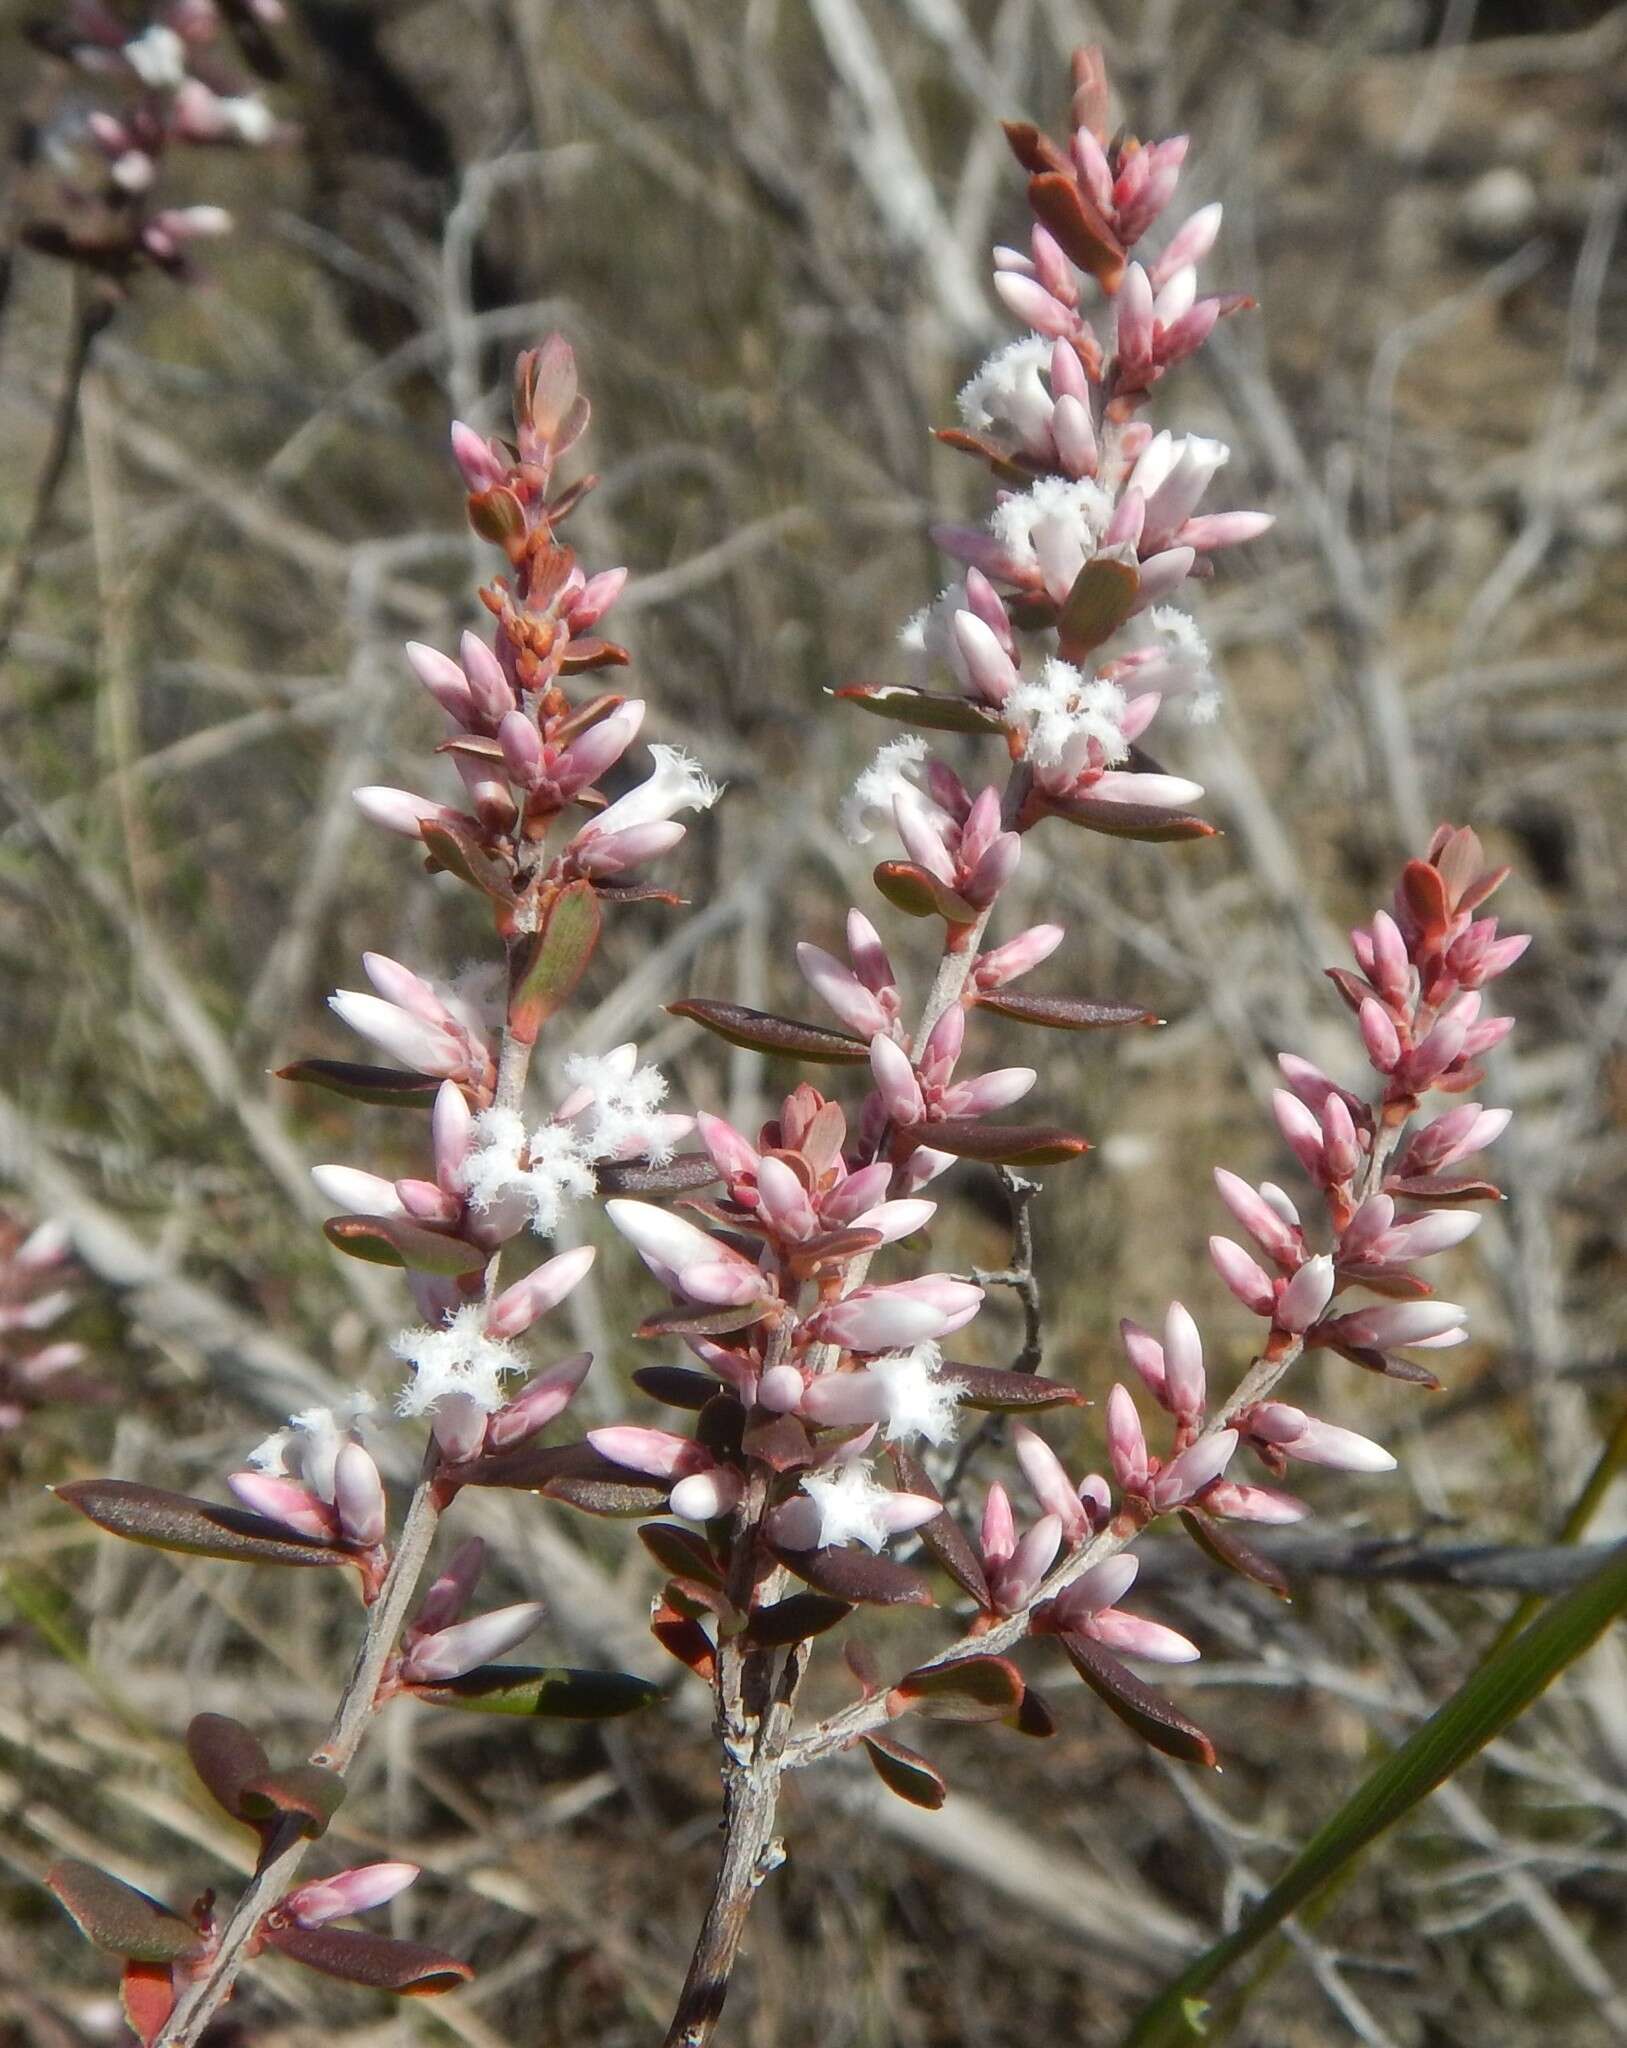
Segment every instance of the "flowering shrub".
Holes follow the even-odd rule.
[[[902,633],[913,680],[848,685],[838,697],[881,718],[960,737],[1001,775],[971,782],[912,732],[884,745],[842,809],[856,842],[881,841],[873,879],[887,910],[927,922],[941,942],[931,985],[907,999],[876,921],[849,911],[846,960],[804,943],[796,959],[828,1022],[692,995],[671,1008],[727,1041],[855,1079],[847,1104],[802,1081],[758,1131],[667,1109],[665,1081],[631,1046],[565,1064],[567,1094],[544,1115],[527,1094],[533,1047],[578,985],[618,904],[671,897],[658,875],[718,786],[680,750],[652,746],[650,773],[612,801],[601,787],[637,742],[646,705],[602,684],[628,657],[604,630],[626,572],[587,572],[560,533],[587,486],[556,474],[589,422],[570,347],[557,336],[518,364],[513,443],[452,430],[472,527],[507,559],[482,596],[496,636],[407,654],[444,715],[459,801],[376,787],[356,793],[363,812],[487,903],[502,963],[447,987],[376,953],[334,1012],[393,1065],[306,1059],[286,1076],[427,1121],[424,1175],[390,1180],[349,1164],[316,1168],[336,1250],[401,1270],[416,1313],[393,1347],[408,1369],[395,1411],[428,1427],[421,1478],[394,1518],[367,1437],[385,1424],[367,1403],[298,1415],[228,1478],[235,1507],[107,1479],[69,1483],[62,1498],[115,1534],[224,1559],[355,1570],[368,1618],[326,1739],[304,1763],[274,1768],[251,1731],[215,1715],[193,1722],[189,1754],[211,1796],[262,1840],[257,1874],[223,1919],[207,1898],[178,1915],[81,1864],[60,1866],[52,1882],[91,1937],[123,1957],[131,2023],[145,2043],[192,2044],[260,1949],[389,1990],[437,1991],[469,1974],[451,1957],[329,1923],[389,1899],[415,1873],[391,1861],[318,1879],[301,1875],[373,1715],[400,1693],[454,1709],[594,1718],[647,1706],[657,1690],[631,1675],[503,1664],[542,1617],[540,1601],[474,1612],[481,1546],[466,1541],[430,1579],[433,1542],[465,1487],[519,1489],[591,1514],[630,1516],[665,1577],[650,1623],[659,1643],[714,1695],[726,1834],[716,1889],[667,2041],[699,2045],[715,2030],[753,1895],[783,1855],[774,1830],[784,1776],[855,1749],[899,1797],[936,1807],[946,1782],[895,1730],[911,1716],[1052,1733],[1029,1645],[1052,1638],[1089,1688],[1149,1745],[1190,1763],[1213,1764],[1214,1743],[1122,1660],[1188,1662],[1198,1649],[1154,1617],[1127,1610],[1141,1531],[1173,1515],[1214,1560],[1267,1585],[1281,1582],[1239,1531],[1307,1513],[1278,1483],[1293,1460],[1372,1475],[1394,1463],[1380,1446],[1277,1395],[1299,1358],[1323,1350],[1404,1383],[1435,1383],[1418,1357],[1461,1341],[1466,1318],[1414,1269],[1469,1234],[1493,1185],[1458,1168],[1500,1133],[1507,1115],[1466,1100],[1508,1021],[1481,1015],[1484,989],[1525,947],[1478,912],[1499,884],[1472,832],[1442,827],[1331,974],[1373,1078],[1361,1092],[1288,1055],[1274,1113],[1312,1198],[1217,1173],[1219,1197],[1253,1247],[1210,1241],[1221,1281],[1260,1326],[1255,1361],[1232,1392],[1210,1398],[1198,1325],[1177,1301],[1158,1332],[1123,1324],[1128,1377],[1105,1395],[1107,1473],[1070,1473],[1031,1421],[1083,1397],[1022,1358],[1007,1371],[954,1362],[944,1348],[980,1312],[982,1285],[922,1265],[936,1204],[921,1192],[964,1160],[996,1165],[1023,1202],[1022,1171],[1075,1161],[1087,1144],[1065,1127],[1006,1120],[1039,1079],[1030,1065],[963,1067],[968,1031],[987,1018],[1066,1032],[1150,1024],[1143,1005],[1019,990],[1066,936],[1048,923],[993,940],[990,926],[1032,830],[1067,828],[1156,843],[1206,839],[1199,785],[1165,770],[1142,745],[1157,720],[1210,715],[1215,691],[1199,629],[1170,599],[1269,522],[1256,511],[1201,509],[1228,451],[1140,417],[1154,386],[1247,300],[1197,291],[1221,209],[1192,214],[1148,261],[1133,254],[1172,203],[1186,142],[1109,138],[1106,77],[1092,52],[1077,59],[1067,148],[1023,124],[1007,129],[1035,217],[1028,249],[995,251],[995,290],[1029,332],[977,370],[943,439],[992,471],[997,498],[986,527],[939,530],[957,577]],[[689,1353],[633,1375],[684,1427],[617,1423],[544,1444],[591,1368],[585,1352],[538,1366],[529,1344],[594,1261],[589,1247],[510,1264],[595,1200],[661,1290],[637,1335]],[[814,1645],[864,1607],[942,1604],[949,1623],[935,1653],[901,1672],[848,1645],[857,1698],[821,1719],[802,1706]],[[968,1412],[1017,1416],[1008,1443],[983,1430],[943,1457]]]

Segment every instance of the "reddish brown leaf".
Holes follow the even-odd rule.
[[[784,1647],[821,1633],[845,1620],[854,1611],[850,1603],[828,1595],[807,1591],[792,1594],[752,1615],[745,1633],[746,1643],[759,1648]]]
[[[1200,818],[1148,805],[1139,805],[1096,798],[1086,795],[1069,799],[1046,799],[1045,811],[1091,831],[1150,843],[1173,843],[1216,836],[1217,829]]]
[[[896,1715],[911,1711],[929,1719],[975,1722],[1003,1719],[1019,1710],[1025,1684],[1015,1665],[1003,1657],[973,1656],[947,1663],[924,1667],[906,1675],[889,1693],[888,1710]]]
[[[1086,197],[1073,177],[1065,170],[1045,170],[1030,179],[1028,190],[1030,207],[1073,262],[1097,280],[1109,294],[1117,292],[1126,268],[1125,251],[1105,219]]]
[[[788,1568],[816,1590],[852,1604],[903,1605],[934,1605],[929,1584],[920,1574],[886,1556],[844,1546],[827,1546],[799,1552],[775,1546],[775,1553]]]
[[[452,1234],[431,1229],[408,1218],[346,1215],[329,1218],[323,1225],[325,1235],[337,1250],[367,1262],[452,1277],[483,1269],[491,1254],[484,1248]]]
[[[1022,1412],[1085,1404],[1085,1397],[1074,1389],[1036,1374],[967,1366],[957,1363],[944,1366],[945,1377],[958,1381],[962,1389],[959,1399],[961,1406],[985,1412]]]
[[[320,1973],[374,1989],[402,1995],[436,1995],[471,1980],[475,1973],[469,1965],[426,1946],[360,1930],[343,1929],[328,1925],[312,1929],[286,1925],[266,1927],[264,1937],[268,1947]]]
[[[717,1392],[717,1381],[704,1373],[677,1366],[653,1366],[636,1369],[631,1376],[633,1384],[652,1397],[666,1405],[697,1413]]]
[[[1217,1758],[1211,1741],[1201,1730],[1181,1716],[1168,1700],[1148,1687],[1093,1638],[1066,1632],[1059,1639],[1079,1675],[1127,1727],[1153,1748],[1180,1760],[1216,1767]]]
[[[351,1100],[378,1106],[430,1109],[441,1084],[434,1078],[399,1070],[349,1062],[313,1059],[296,1062],[276,1071],[277,1079],[317,1086]]]
[[[1202,1550],[1223,1567],[1264,1586],[1285,1601],[1293,1597],[1287,1578],[1276,1564],[1265,1558],[1236,1536],[1223,1522],[1196,1509],[1181,1509],[1181,1520]]]
[[[917,1531],[929,1553],[954,1582],[986,1612],[992,1609],[992,1598],[981,1560],[954,1516],[944,1512]],[[941,1498],[939,1490],[917,1458],[904,1445],[889,1445],[889,1455],[902,1490],[934,1499]],[[952,1371],[958,1377],[963,1370],[956,1366]]]
[[[602,916],[592,883],[584,878],[569,883],[551,902],[539,930],[522,941],[513,969],[508,1016],[511,1032],[522,1044],[533,1044],[542,1024],[558,1011],[576,987],[592,957],[600,936]]]
[[[174,2008],[176,2000],[171,1967],[166,1963],[127,1961],[121,1977],[121,2003],[128,2024],[143,2048],[151,2048]]]
[[[641,1525],[637,1533],[644,1546],[666,1572],[720,1588],[723,1584],[722,1570],[705,1538],[696,1531],[671,1523],[654,1522]]]
[[[1015,1021],[1056,1029],[1078,1031],[1134,1026],[1159,1027],[1165,1020],[1134,1002],[1095,1001],[1079,997],[1012,994],[999,991],[976,997],[976,1006]]]
[[[333,1566],[352,1562],[345,1550],[310,1542],[291,1533],[280,1523],[243,1509],[221,1505],[118,1479],[92,1479],[61,1484],[54,1489],[58,1497],[102,1528],[131,1541],[166,1550],[246,1562],[262,1562],[295,1566]]]
[[[885,719],[927,729],[951,731],[966,734],[1003,734],[1004,727],[997,713],[960,694],[932,692],[903,685],[855,684],[837,688],[833,696]]]
[[[863,1745],[870,1762],[888,1789],[909,1803],[931,1810],[940,1809],[948,1793],[944,1777],[924,1758],[889,1735],[872,1734],[863,1737]]]
[[[973,1118],[929,1122],[913,1126],[904,1135],[916,1144],[983,1162],[1030,1166],[1066,1162],[1090,1149],[1088,1141],[1055,1127],[1000,1125]]]
[[[868,1046],[853,1034],[764,1012],[727,1002],[687,997],[666,1007],[669,1013],[695,1022],[732,1044],[753,1050],[828,1064],[856,1065],[868,1062]]]
[[[50,1867],[44,1881],[72,1917],[82,1933],[97,1947],[137,1963],[165,1964],[201,1953],[203,1944],[195,1928],[159,1902],[81,1859],[63,1858]]]

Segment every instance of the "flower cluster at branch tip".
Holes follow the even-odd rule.
[[[164,206],[157,196],[165,158],[172,147],[258,149],[288,141],[294,133],[232,69],[221,48],[230,39],[251,68],[270,78],[281,70],[267,31],[284,19],[280,0],[247,0],[225,9],[208,0],[171,0],[155,8],[131,10],[95,0],[76,0],[29,30],[39,47],[106,94],[105,105],[88,104],[82,83],[65,95],[61,109],[44,128],[42,157],[54,174],[51,188],[39,192],[20,232],[24,243],[41,253],[77,264],[115,298],[142,268],[156,268],[184,282],[196,278],[193,245],[230,233],[234,222],[224,208],[210,203]]]

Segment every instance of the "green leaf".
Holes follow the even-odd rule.
[[[669,1013],[695,1022],[731,1044],[751,1050],[824,1064],[856,1065],[868,1063],[868,1045],[853,1034],[724,1001],[686,998],[666,1006]]]
[[[620,1717],[648,1706],[661,1696],[661,1687],[631,1674],[577,1669],[492,1665],[479,1667],[452,1679],[410,1684],[413,1695],[430,1703],[472,1712],[586,1721]]]
[[[323,1225],[324,1233],[337,1250],[367,1262],[452,1277],[484,1268],[490,1256],[488,1251],[462,1238],[430,1229],[407,1218],[347,1215],[330,1218]]]
[[[251,1512],[116,1479],[90,1479],[56,1486],[56,1495],[105,1530],[132,1541],[160,1549],[232,1560],[299,1566],[334,1566],[352,1562],[346,1551],[301,1539],[274,1520]]]
[[[1176,2048],[1194,2038],[1188,2009],[1219,1976],[1265,1941],[1287,1919],[1343,1873],[1376,1838],[1412,1811],[1510,1724],[1627,1609],[1627,1545],[1614,1546],[1594,1573],[1554,1602],[1515,1640],[1495,1650],[1450,1699],[1372,1772],[1297,1855],[1240,1927],[1181,1972],[1139,2016],[1126,2039],[1125,2048]]]
[[[520,1043],[533,1045],[542,1024],[559,1010],[578,984],[597,946],[602,923],[601,911],[592,883],[583,877],[567,885],[551,902],[539,930],[521,942],[523,949],[515,963],[508,1013],[509,1028]]]
[[[871,713],[887,719],[931,730],[945,730],[969,734],[1000,734],[1005,729],[997,712],[964,696],[886,684],[857,684],[838,688],[833,694],[839,700],[850,702]]]
[[[147,1895],[80,1859],[65,1858],[52,1865],[44,1880],[84,1934],[97,1947],[136,1962],[163,1963],[198,1954],[204,1945],[192,1925]]]
[[[296,1062],[275,1072],[278,1079],[317,1086],[351,1100],[378,1106],[431,1109],[441,1084],[439,1080],[403,1070],[325,1059],[310,1059]]]

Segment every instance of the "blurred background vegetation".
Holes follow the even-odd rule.
[[[995,116],[1061,121],[1067,51],[1100,39],[1134,128],[1194,135],[1182,197],[1228,208],[1210,278],[1261,300],[1159,398],[1159,419],[1233,443],[1215,503],[1269,505],[1279,521],[1194,600],[1227,688],[1223,720],[1178,742],[1226,837],[1188,848],[1032,843],[1006,922],[1062,914],[1071,935],[1045,986],[1146,999],[1166,1030],[1045,1044],[1037,1106],[1097,1143],[1037,1204],[1050,1369],[1099,1396],[1116,1372],[1115,1322],[1187,1299],[1223,1377],[1250,1335],[1207,1272],[1211,1167],[1283,1169],[1263,1108],[1281,1048],[1348,1070],[1348,1033],[1320,970],[1438,817],[1472,823],[1518,874],[1498,906],[1538,943],[1502,989],[1523,1023],[1483,1094],[1520,1112],[1496,1163],[1513,1199],[1451,1263],[1478,1321],[1433,1398],[1318,1362],[1303,1398],[1395,1447],[1400,1482],[1312,1482],[1322,1554],[1290,1608],[1171,1549],[1150,1557],[1157,1609],[1205,1647],[1180,1696],[1224,1752],[1219,1781],[1167,1767],[1076,1692],[1046,1746],[948,1732],[933,1748],[956,1792],[924,1817],[838,1769],[793,1789],[788,1867],[764,1890],[725,2030],[741,2046],[1114,2040],[1140,1999],[1235,1912],[1380,1750],[1453,1686],[1514,1604],[1507,1559],[1487,1588],[1439,1583],[1416,1548],[1547,1543],[1621,1413],[1627,1088],[1623,872],[1627,483],[1627,8],[1501,0],[292,0],[270,101],[300,133],[275,152],[176,161],[165,193],[229,205],[238,222],[196,290],[149,278],[98,341],[0,681],[0,1196],[21,1217],[68,1221],[88,1280],[73,1322],[118,1401],[40,1409],[1,1442],[7,1606],[0,1610],[0,2040],[56,2048],[120,2038],[107,1973],[35,1883],[53,1853],[81,1853],[160,1893],[232,1884],[244,1857],[174,1766],[191,1711],[238,1712],[298,1748],[326,1718],[354,1622],[331,1588],[125,1550],[64,1515],[43,1484],[105,1470],[205,1492],[291,1407],[359,1382],[386,1391],[398,1290],[324,1247],[309,1163],[411,1171],[416,1130],[272,1079],[293,1056],[349,1051],[320,1001],[370,946],[445,973],[487,945],[471,898],[418,882],[407,849],[362,833],[347,792],[366,781],[423,787],[437,723],[399,655],[406,637],[451,646],[489,564],[470,544],[444,440],[449,413],[499,429],[512,353],[559,326],[582,358],[600,483],[574,533],[591,566],[632,565],[619,620],[655,737],[688,744],[731,789],[687,846],[688,911],[623,909],[573,1026],[578,1047],[637,1037],[692,1101],[754,1123],[793,1076],[662,1015],[685,992],[797,1004],[789,935],[830,942],[869,865],[833,831],[834,800],[884,731],[824,697],[839,682],[901,675],[896,628],[943,580],[925,527],[983,502],[987,484],[927,436],[1003,325],[985,285],[986,245],[1020,230],[1021,204]],[[480,1965],[469,1991],[402,2012],[272,1965],[214,2037],[264,2048],[344,2041],[645,2043],[667,2018],[711,1874],[715,1787],[699,1721],[672,1710],[608,1732],[487,1729],[398,1708],[365,1753],[337,1835],[354,1862],[388,1848],[426,1866],[396,1921]],[[1447,2044],[1627,2040],[1627,1655],[1608,1639],[1552,1699],[1387,1847],[1249,2009],[1238,2042]],[[498,1594],[550,1599],[549,1656],[666,1673],[644,1632],[645,1564],[622,1532],[527,1503],[480,1503]],[[24,250],[12,265],[0,336],[0,545],[24,551],[76,316],[70,273]],[[0,11],[17,218],[39,145],[84,89],[30,49],[11,5]],[[624,1413],[636,1280],[610,1252],[568,1312],[598,1355],[587,1406]],[[974,1169],[953,1184],[935,1246],[949,1268],[1004,1263],[1004,1206]],[[990,1363],[1017,1328],[1004,1307],[977,1326]],[[1618,1489],[1588,1534],[1627,1527]]]

